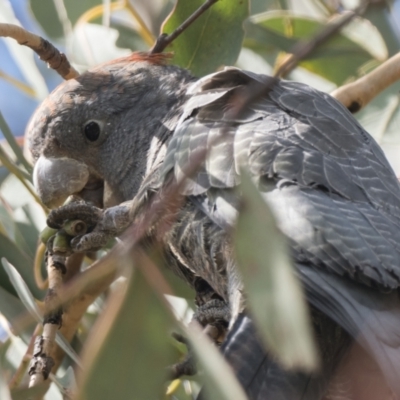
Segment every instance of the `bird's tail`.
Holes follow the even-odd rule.
[[[296,265],[306,291],[309,302],[323,313],[327,315],[350,334],[378,365],[382,375],[393,392],[391,399],[400,399],[400,295],[398,290],[387,293],[380,292],[377,288],[373,289],[362,284],[357,283],[347,278],[319,269],[313,269],[306,265]]]

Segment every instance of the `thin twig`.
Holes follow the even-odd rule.
[[[52,369],[55,363],[53,357],[57,332],[62,323],[62,307],[54,307],[54,303],[57,302],[57,294],[62,285],[63,275],[65,272],[65,256],[57,254],[48,256],[47,263],[49,286],[48,292],[45,299],[45,313],[43,325],[43,331],[42,335],[36,337],[34,349],[29,371],[30,378],[29,387],[35,386],[47,380]]]
[[[292,53],[278,69],[274,77],[284,77],[295,68],[300,61],[307,58],[309,56],[323,44],[325,43],[356,17],[363,13],[367,7],[367,3],[365,1],[353,11],[349,11],[343,14],[338,16],[329,22],[322,30],[307,41],[298,43],[291,52]]]
[[[27,31],[19,26],[11,24],[0,23],[0,36],[5,37],[9,37],[15,39],[19,44],[27,46],[37,53],[40,58],[44,61],[61,76],[66,80],[76,78],[80,74],[71,65],[65,55],[55,48],[51,43],[39,36]]]
[[[156,53],[160,53],[173,41],[182,33],[199,17],[209,8],[219,0],[208,0],[201,6],[188,18],[177,28],[170,34],[162,34],[157,38],[156,42],[150,52],[152,54]]]

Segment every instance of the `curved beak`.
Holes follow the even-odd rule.
[[[48,158],[41,156],[37,161],[34,168],[33,177],[34,185],[41,200],[47,207],[52,208],[62,205],[69,196],[82,190],[89,180],[89,170],[86,164],[70,158]]]

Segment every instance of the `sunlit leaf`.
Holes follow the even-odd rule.
[[[133,398],[142,399],[155,399],[160,398],[165,390],[166,367],[175,361],[173,357],[174,352],[170,342],[169,334],[171,327],[171,317],[165,310],[159,299],[148,286],[140,272],[136,271],[130,278],[126,290],[119,290],[113,293],[106,308],[93,328],[93,332],[87,343],[84,356],[84,374],[78,399],[94,400],[125,399]]]
[[[234,241],[238,262],[243,280],[251,313],[254,317],[267,346],[277,357],[284,366],[302,368],[306,370],[311,370],[315,368],[317,363],[316,350],[312,339],[311,328],[306,305],[300,285],[295,277],[283,235],[278,229],[272,214],[261,195],[252,182],[247,172],[243,171],[242,186],[243,199],[234,237]]]
[[[224,65],[233,65],[239,55],[244,35],[242,24],[248,14],[248,0],[220,0],[212,6],[165,50],[174,52],[173,63],[180,66],[191,70],[194,75],[201,76],[214,71]],[[203,4],[205,0],[180,0],[172,13],[162,27],[162,32],[170,34],[179,26],[199,7]]]
[[[74,61],[80,64],[88,66],[93,66],[112,59],[129,55],[132,52],[128,49],[117,48],[115,44],[119,33],[115,29],[96,24],[88,23],[79,24],[79,25],[73,30],[72,43],[72,48],[74,56]]]

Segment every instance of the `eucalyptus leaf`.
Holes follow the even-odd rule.
[[[161,398],[165,388],[164,383],[166,379],[166,367],[175,361],[173,357],[175,352],[170,344],[169,333],[173,324],[171,314],[167,313],[156,294],[150,288],[139,270],[135,270],[133,275],[129,278],[126,289],[115,291],[110,298],[105,310],[92,330],[92,334],[87,341],[86,350],[83,357],[84,367],[78,399],[94,400],[125,399],[135,398],[140,399],[154,399]]]
[[[20,299],[26,308],[29,312],[38,322],[42,322],[42,313],[37,305],[34,297],[20,274],[17,270],[6,258],[2,257],[1,261],[4,268]]]
[[[244,284],[250,311],[253,316],[267,347],[286,368],[301,368],[309,371],[315,369],[317,365],[317,353],[314,345],[306,302],[300,285],[295,276],[283,235],[278,229],[272,213],[246,171],[242,171],[242,202],[234,236],[234,244],[238,263]]]
[[[196,76],[206,75],[225,65],[233,65],[239,55],[244,35],[242,23],[248,17],[249,9],[248,0],[220,0],[214,4],[179,36],[166,50],[174,53],[173,63],[189,70]],[[163,25],[162,32],[170,34],[179,26],[197,9],[203,4],[205,0],[178,0],[175,8]]]
[[[1,234],[0,235],[0,255],[10,261],[14,265],[16,265],[20,275],[22,276],[24,281],[34,295],[38,297],[44,293],[36,287],[34,280],[32,268],[33,263],[26,253],[19,248],[16,244],[7,237]],[[2,287],[10,293],[15,295],[16,292],[11,283],[9,277],[5,274],[3,269],[0,267],[0,286]]]

